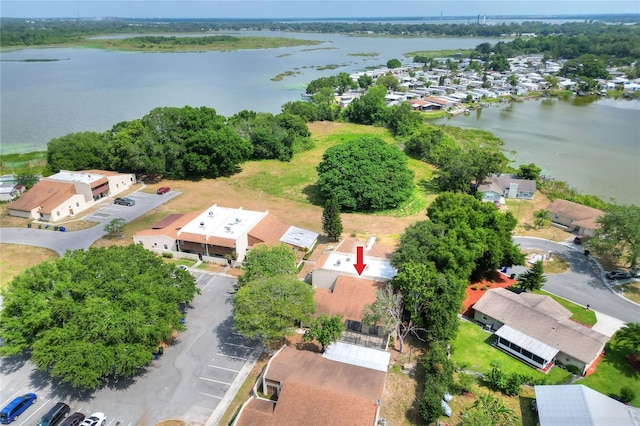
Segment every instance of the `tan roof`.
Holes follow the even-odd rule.
[[[580,221],[588,219],[594,219],[605,214],[603,211],[566,200],[556,199],[545,209],[548,211],[563,216],[571,218],[575,221]]]
[[[319,426],[330,425],[351,426],[374,425],[377,409],[376,401],[381,398],[386,378],[386,372],[324,359],[320,354],[307,351],[299,351],[291,347],[286,347],[273,358],[265,373],[265,379],[284,383],[272,415],[265,404],[254,404],[253,401],[246,406],[251,408],[244,411],[238,420],[238,425],[259,425],[263,426],[288,425],[294,426],[303,425]]]
[[[250,398],[243,410],[241,415],[237,420],[237,426],[266,426],[275,424],[274,411],[276,403],[255,398]]]
[[[338,315],[342,315],[343,319],[347,319],[355,321],[362,321],[365,305],[372,304],[376,301],[376,290],[382,287],[382,283],[370,280],[353,277],[349,277],[340,275],[333,286],[333,290],[324,288],[316,288],[314,294],[317,314]]]
[[[603,349],[604,345],[608,340],[607,336],[590,329],[569,319],[571,313],[548,296],[542,296],[523,293],[519,295],[505,289],[497,288],[488,291],[473,307],[477,311],[485,314],[527,335],[543,342],[585,363],[589,363],[595,359]],[[543,302],[540,297],[549,299]]]
[[[248,235],[268,244],[277,244],[280,242],[280,238],[285,234],[290,227],[290,225],[273,215],[269,213],[257,224],[249,231]]]
[[[55,181],[41,180],[19,198],[8,205],[9,209],[21,211],[31,211],[39,207],[41,213],[51,213],[52,210],[63,203],[73,195],[76,194],[75,187],[73,183]]]

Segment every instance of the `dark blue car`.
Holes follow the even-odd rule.
[[[37,395],[33,393],[28,393],[21,396],[17,397],[4,407],[0,412],[0,423],[4,424],[8,424],[12,422],[17,419],[19,415],[23,413],[26,409],[36,402],[37,398]]]

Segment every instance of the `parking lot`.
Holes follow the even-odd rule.
[[[232,309],[230,298],[235,278],[202,272],[192,272],[201,291],[188,309],[185,317],[187,328],[142,375],[132,380],[122,379],[94,392],[78,392],[67,385],[53,383],[48,375],[37,371],[29,362],[22,359],[3,359],[0,365],[0,403],[5,404],[16,396],[32,391],[38,395],[38,401],[20,416],[14,425],[32,425],[59,400],[71,405],[71,412],[79,411],[88,416],[94,412],[105,412],[107,426],[153,425],[164,419],[181,419],[190,424],[205,424],[235,379],[257,344],[232,332]]]

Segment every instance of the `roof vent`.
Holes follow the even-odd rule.
[[[204,227],[205,223],[204,222],[200,222],[200,226],[203,227]]]
[[[235,221],[235,223],[240,223],[241,221],[241,219],[240,218],[236,218]]]
[[[211,211],[209,211],[208,214],[209,217],[213,217],[214,213]]]

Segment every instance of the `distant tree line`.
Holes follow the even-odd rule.
[[[547,35],[539,34],[535,37],[517,38],[508,42],[501,41],[495,44],[483,43],[476,47],[472,56],[486,58],[493,54],[500,54],[509,57],[530,54],[542,54],[551,59],[573,59],[584,55],[591,54],[615,65],[629,65],[640,58],[640,25],[619,26],[603,25],[598,26],[593,25],[586,27],[590,30],[574,34],[559,32]]]
[[[297,22],[261,20],[152,20],[119,18],[99,21],[79,19],[29,19],[4,18],[0,20],[0,37],[4,46],[32,46],[50,44],[59,44],[80,41],[86,36],[108,34],[191,33],[204,33],[227,30],[262,30],[292,32],[327,33],[360,33],[402,36],[458,36],[495,37],[514,34],[533,33],[544,36],[554,34],[574,35],[598,32],[616,31],[624,27],[620,25],[608,25],[603,22],[570,22],[555,24],[532,21],[494,25],[481,25],[472,19],[467,24],[449,23],[445,21],[417,23],[387,22]],[[624,20],[625,16],[615,17],[618,22]]]
[[[219,115],[211,108],[186,106],[182,108],[168,107],[156,108],[141,119],[118,123],[112,129],[102,133],[90,132],[74,133],[50,140],[47,149],[47,163],[52,172],[63,170],[104,169],[141,174],[161,175],[178,179],[207,177],[214,178],[234,173],[242,162],[252,159],[276,159],[287,162],[292,158],[294,151],[307,149],[310,145],[310,134],[304,119],[297,115],[283,113],[276,115],[245,110],[229,118]]]

